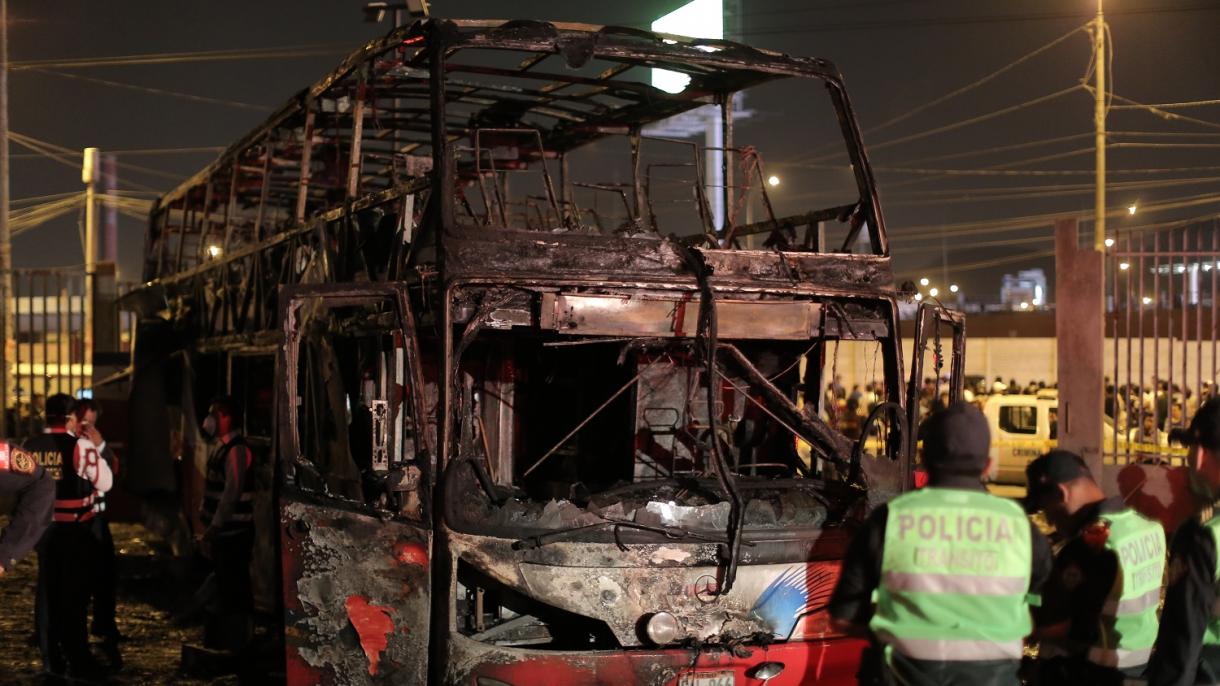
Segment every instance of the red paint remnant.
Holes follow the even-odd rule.
[[[360,638],[360,643],[369,662],[369,675],[376,675],[382,652],[386,649],[388,642],[388,635],[395,630],[387,608],[370,604],[367,598],[359,595],[352,595],[346,599],[346,609],[350,620]]]
[[[293,650],[289,649],[286,656],[286,683],[290,686],[304,686],[308,684],[315,684],[320,683],[320,674],[310,666]]]
[[[421,545],[417,543],[405,543],[396,545],[395,558],[401,564],[417,566],[427,566],[428,562],[428,555],[426,549]]]

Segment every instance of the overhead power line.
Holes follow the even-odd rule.
[[[1076,84],[1064,89],[996,110],[940,126],[927,130],[895,138],[866,146],[868,151],[872,152],[883,149],[955,130],[983,122],[1030,107],[1050,101],[1081,89],[1081,85]],[[824,154],[807,158],[797,162],[817,162],[832,159],[843,156],[846,152],[836,151],[836,152]]]
[[[966,263],[954,264],[953,269],[955,273],[971,271],[1048,257],[1054,256],[1056,252],[1052,249],[1018,254]],[[900,277],[914,276],[927,270],[925,269],[902,271],[895,276]]]
[[[80,170],[80,153],[76,151],[12,131],[8,133],[12,141],[45,157],[63,165],[76,170]],[[123,179],[118,182],[142,190],[159,193],[161,192],[156,189],[130,180]],[[122,163],[118,163],[122,166],[127,166]]]
[[[1084,12],[1031,12],[1024,13],[947,17],[915,17],[896,19],[821,23],[812,25],[793,25],[744,31],[743,36],[778,35],[796,33],[816,33],[887,29],[905,29],[928,26],[959,26],[998,23],[1009,24],[1020,22],[1076,19],[1087,19],[1093,14]],[[1220,5],[1213,3],[1173,7],[1106,9],[1106,16],[1138,16],[1190,12],[1210,12],[1220,10]]]
[[[871,133],[891,126],[907,119],[919,113],[984,85],[1046,51],[1060,44],[1086,28],[1082,25],[1075,28],[1052,41],[1043,45],[977,80],[934,99],[910,109],[904,113],[869,128],[866,133]]]
[[[108,150],[102,151],[106,154],[123,157],[204,154],[215,154],[225,150],[225,146],[197,146],[195,147],[165,148],[147,148]],[[34,153],[20,153],[10,155],[10,159],[31,159],[44,157],[43,155]],[[82,154],[78,152],[73,154],[79,158]]]
[[[224,61],[271,59],[281,59],[336,55],[350,53],[350,45],[308,45],[268,48],[238,49],[207,51],[143,54],[82,58],[64,58],[9,62],[9,69],[16,71],[31,69],[60,69],[157,64],[172,64]]]
[[[1075,210],[1005,218],[997,220],[963,222],[940,225],[922,225],[910,227],[902,231],[890,231],[889,238],[896,241],[913,240],[929,240],[952,236],[958,236],[1021,230],[1046,226],[1060,219],[1076,218],[1091,219],[1093,212]],[[1220,203],[1220,194],[1211,193],[1164,199],[1160,201],[1146,203],[1139,208],[1143,215],[1204,205]],[[1126,207],[1117,207],[1106,212],[1106,217],[1116,217],[1126,215]]]
[[[175,91],[132,84],[105,79],[40,68],[30,68],[28,71],[88,82],[111,87],[122,88],[150,94],[166,96],[197,102],[231,107],[262,112],[268,112],[273,108],[232,100],[191,94]]]
[[[1037,170],[1011,169],[944,169],[879,166],[872,168],[877,171],[910,174],[956,176],[1090,176],[1094,174],[1094,170],[1051,170],[1047,169]],[[1162,168],[1114,169],[1108,171],[1109,174],[1161,174],[1206,171],[1220,171],[1220,166],[1213,165]],[[834,165],[819,165],[825,168],[838,168]]]
[[[17,142],[32,149],[31,144],[54,151],[59,161],[71,160],[80,156],[79,151],[35,138],[27,135],[14,132],[10,132],[10,136]],[[124,162],[116,162],[119,168],[178,181],[182,179],[183,175]],[[76,162],[71,161],[72,166],[79,166]]]
[[[1140,109],[1150,107],[1160,109],[1188,108],[1208,106],[1220,105],[1220,99],[1214,99],[1212,100],[1204,100],[1183,102],[1167,103],[1158,103],[1146,105],[1113,105],[1110,109]]]
[[[1126,103],[1133,109],[1143,110],[1156,115],[1166,120],[1183,122],[1196,124],[1215,129],[1220,129],[1220,123],[1200,119],[1179,114],[1162,109],[1156,106],[1136,101],[1132,99],[1114,94],[1110,96],[1115,100]],[[1091,93],[1093,89],[1087,85],[1082,86]]]
[[[1093,132],[1041,139],[1014,144],[975,149],[962,152],[952,153],[909,160],[897,163],[906,166],[922,165],[926,163],[979,156],[1030,148],[1093,137]]]
[[[869,134],[887,128],[926,110],[980,87],[1038,55],[1068,39],[1076,33],[1084,29],[1088,25],[1082,25],[1048,43],[1043,45],[1000,67],[981,78],[938,97],[909,109],[904,113],[865,129],[862,133]],[[837,144],[832,143],[813,150],[810,159],[822,159],[827,151],[841,152]]]
[[[925,197],[889,201],[886,206],[940,206],[958,204],[972,204],[996,201],[1004,202],[1021,199],[1034,199],[1090,196],[1095,189],[1092,184],[1085,184],[1076,188],[1053,190],[1042,190],[1017,193],[970,193],[953,196]],[[1220,181],[1220,177],[1210,177],[1194,180],[1186,180],[1176,179],[1132,187],[1122,187],[1117,184],[1109,184],[1109,189],[1116,191],[1143,190],[1205,184],[1214,184]]]

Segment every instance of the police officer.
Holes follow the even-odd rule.
[[[838,628],[863,633],[866,626],[876,648],[874,662],[862,665],[861,681],[917,686],[947,684],[975,686],[1017,684],[1023,641],[1032,628],[1028,606],[1050,572],[1051,558],[1046,538],[1032,526],[1018,503],[988,494],[981,480],[989,465],[989,428],[981,411],[965,403],[957,403],[926,420],[922,450],[929,477],[928,487],[905,493],[876,509],[851,541],[828,611]]]
[[[219,612],[208,620],[205,635],[205,646],[236,651],[245,648],[251,638],[253,601],[249,570],[254,542],[252,453],[240,431],[240,419],[234,403],[228,396],[213,401],[201,428],[202,434],[217,445],[207,460],[204,498],[201,510],[201,520],[206,528],[202,538],[203,551],[212,558],[219,597]]]
[[[1060,539],[1066,541],[1056,556],[1051,577],[1042,590],[1042,605],[1033,612],[1040,642],[1037,681],[1044,684],[1084,683],[1117,684],[1143,674],[1153,647],[1159,622],[1157,614],[1165,568],[1166,537],[1162,526],[1127,507],[1121,496],[1107,498],[1079,454],[1055,449],[1031,462],[1026,468],[1028,491],[1025,502],[1027,513],[1043,511]]]
[[[1220,399],[1212,398],[1201,406],[1184,434],[1174,433],[1187,447],[1193,487],[1211,502],[1199,515],[1184,522],[1175,533],[1171,544],[1168,583],[1155,652],[1144,677],[1154,686],[1220,683],[1220,600],[1217,552],[1220,548],[1220,518],[1217,514],[1216,502],[1220,495]]]
[[[36,546],[51,521],[54,493],[54,483],[44,468],[35,462],[33,457],[16,446],[0,440],[0,494],[16,496],[16,504],[8,527],[0,532],[0,577]]]
[[[39,572],[37,601],[39,642],[45,670],[52,674],[86,678],[94,677],[103,672],[88,648],[87,616],[96,546],[90,530],[96,493],[110,491],[113,476],[92,440],[74,435],[77,428],[73,398],[65,394],[55,394],[46,401],[46,427],[43,434],[27,441],[24,447],[51,475],[56,482],[52,522],[39,546]]]

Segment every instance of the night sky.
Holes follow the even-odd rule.
[[[1055,93],[1079,83],[1089,63],[1090,40],[1083,31],[981,87],[880,130],[875,126],[974,81],[1085,23],[1097,6],[1088,0],[1009,0],[985,3],[951,0],[744,0],[743,40],[783,52],[829,58],[843,71],[875,167],[899,273],[948,278],[972,295],[996,297],[1001,273],[1036,266],[1052,271],[1052,259],[1035,255],[1050,249],[1050,226],[968,235],[953,233],[941,243],[936,227],[1056,212],[1092,210],[1091,175],[1025,175],[1024,171],[1091,171],[1092,95],[1078,90],[980,123],[894,145],[886,143]],[[61,69],[77,75],[272,108],[326,72],[349,50],[390,28],[362,22],[361,2],[324,0],[56,2],[10,1],[10,61],[289,46],[334,46],[333,55],[286,59]],[[265,111],[193,101],[27,70],[9,76],[12,130],[76,150],[91,145],[106,150],[226,146],[263,119]],[[1106,7],[1115,49],[1111,66],[1116,94],[1145,104],[1220,99],[1220,51],[1216,47],[1220,3],[1215,0],[1109,0]],[[1217,213],[1220,203],[1220,105],[1172,110],[1213,124],[1170,122],[1141,110],[1111,110],[1112,142],[1171,144],[1182,147],[1128,147],[1109,150],[1111,208],[1210,195],[1194,206],[1110,220],[1112,228]],[[548,19],[642,26],[682,2],[623,0],[614,3],[439,0],[432,5],[434,16]],[[786,179],[774,196],[781,213],[813,209],[800,200],[801,159],[813,154],[792,143],[802,122],[778,96],[765,94],[746,103],[755,115],[737,133],[767,152],[768,170]],[[76,217],[68,216],[14,238],[14,264],[20,266],[74,265],[82,262]],[[13,143],[13,199],[80,190],[79,171],[53,161],[27,157],[28,151]],[[121,161],[185,177],[211,160],[215,153],[121,156]],[[137,279],[144,227],[136,219],[120,219],[120,267],[123,279]],[[127,169],[119,172],[124,181],[165,191],[176,183],[171,178]],[[986,154],[977,151],[1052,138],[1066,140]],[[1114,183],[1184,180],[1154,188],[1113,188]],[[916,174],[910,169],[952,169],[955,175]],[[994,175],[998,164],[1020,174]],[[1159,174],[1136,170],[1188,168]],[[981,269],[979,263],[1006,260]]]

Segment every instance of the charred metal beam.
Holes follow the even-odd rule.
[[[775,407],[779,408],[787,420],[802,430],[802,437],[817,449],[822,458],[843,464],[849,464],[852,447],[851,441],[837,431],[828,426],[820,417],[802,411],[751,362],[735,345],[723,343],[718,346],[722,354],[746,374],[752,386],[758,389]]]

